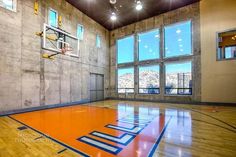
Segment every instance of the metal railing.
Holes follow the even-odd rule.
[[[165,94],[172,95],[192,95],[192,88],[165,88]]]
[[[160,94],[160,88],[139,88],[139,94]]]

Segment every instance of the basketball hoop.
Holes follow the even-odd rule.
[[[66,55],[64,54],[68,54],[68,52],[73,51],[73,48],[68,45],[70,44],[65,44],[65,46],[61,48],[61,54]]]

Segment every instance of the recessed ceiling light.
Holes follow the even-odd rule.
[[[143,7],[141,2],[139,1],[137,1],[136,6],[136,10],[140,11],[140,9],[141,11]]]
[[[178,39],[179,42],[183,41],[181,40],[183,39]]]
[[[179,28],[176,32],[177,34],[181,33],[181,30]]]
[[[117,19],[117,17],[115,13],[113,11],[110,18],[112,21],[116,21]]]
[[[116,0],[110,0],[111,5],[112,4],[116,4]]]

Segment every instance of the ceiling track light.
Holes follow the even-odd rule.
[[[143,7],[141,1],[138,0],[136,3],[136,10],[138,11],[142,10]]]

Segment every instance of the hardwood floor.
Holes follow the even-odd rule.
[[[148,153],[142,154],[142,152],[149,152],[152,148],[150,146],[154,140],[151,136],[152,129],[159,127],[155,135],[159,135],[155,140],[160,138],[160,142],[155,150],[153,156],[164,157],[236,157],[236,107],[192,105],[177,104],[128,101],[109,100],[82,105],[54,109],[44,110],[45,112],[39,111],[2,117],[0,117],[0,157],[14,156],[27,157],[37,156],[41,157],[46,156],[58,156],[69,157],[78,156],[78,153],[68,148],[71,147],[76,149],[81,148],[86,154],[96,156],[115,156],[114,154],[110,154],[86,144],[76,144],[77,141],[73,135],[84,135],[91,137],[89,133],[92,128],[96,129],[109,132],[111,134],[120,135],[121,131],[115,131],[104,128],[101,124],[114,121],[115,118],[119,118],[119,115],[142,115],[159,116],[160,117],[147,124],[141,133],[135,137],[135,140],[131,141],[127,146],[119,145],[109,141],[108,143],[123,148],[116,156],[123,156],[123,151],[126,151],[134,156],[148,156]],[[57,129],[58,125],[52,122],[60,123],[60,126],[72,126],[70,130],[75,131],[67,135],[66,128]],[[70,116],[71,118],[67,120],[64,118],[58,121],[60,111],[63,111],[62,116],[66,117]],[[19,130],[23,125],[15,120],[17,120],[29,126],[27,129]],[[68,146],[62,145],[50,139],[55,139]],[[32,129],[35,129],[49,136],[49,138]],[[89,120],[88,117],[96,117],[95,120]],[[145,131],[151,133],[144,136]],[[136,150],[137,145],[142,151]],[[135,146],[129,148],[129,144]],[[84,117],[85,123],[81,122]],[[71,139],[75,140],[70,144]],[[78,122],[80,125],[73,124]],[[78,131],[78,133],[74,129],[75,127]],[[87,127],[87,123],[91,126]],[[162,130],[164,134],[161,136]],[[141,119],[138,120],[141,124]],[[69,112],[65,112],[67,109]],[[104,142],[107,140],[101,140]]]

